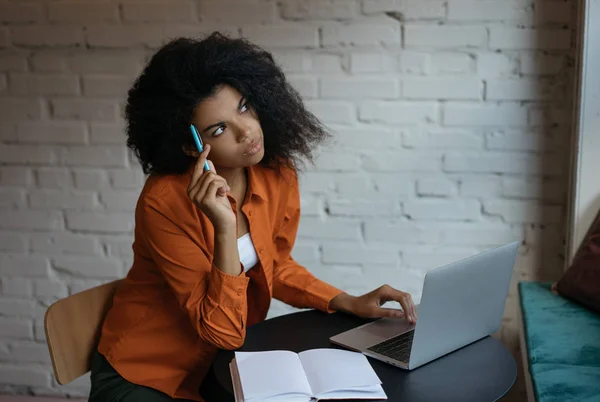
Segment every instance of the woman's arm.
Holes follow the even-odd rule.
[[[318,279],[292,258],[291,254],[295,241],[300,219],[300,200],[297,176],[295,175],[286,181],[290,183],[285,189],[287,196],[284,216],[275,236],[275,245],[277,256],[274,267],[273,294],[275,298],[295,307],[302,308],[314,308],[324,311],[333,312],[329,304],[332,299],[342,293],[342,291]]]
[[[136,212],[136,225],[140,226],[141,232],[151,256],[171,289],[181,309],[185,311],[201,339],[221,349],[236,349],[243,344],[245,337],[247,313],[246,290],[249,280],[243,271],[238,255],[235,233],[221,233],[215,235],[215,247],[213,260],[206,246],[197,243],[177,224],[183,219],[192,219],[182,216],[181,211],[174,211],[169,203],[162,198],[147,196]]]
[[[388,286],[384,285],[360,297],[351,296],[316,278],[303,267],[294,261],[290,254],[294,244],[300,218],[300,207],[298,183],[296,176],[289,193],[284,221],[276,236],[276,245],[279,255],[275,267],[275,278],[273,288],[274,297],[292,306],[314,308],[329,312],[340,311],[367,318],[382,317],[404,317],[411,322],[415,322],[417,318],[415,307],[411,295]],[[402,307],[402,311],[395,309],[384,308],[380,306],[390,301],[397,301]]]

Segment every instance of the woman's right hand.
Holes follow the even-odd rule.
[[[210,151],[210,145],[207,144],[204,150],[199,156],[194,169],[190,183],[187,189],[188,196],[202,211],[211,221],[216,230],[228,230],[236,227],[236,218],[226,194],[230,189],[226,181],[223,177],[217,175],[213,164],[209,161],[211,171],[204,171],[204,164]]]

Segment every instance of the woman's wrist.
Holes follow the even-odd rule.
[[[212,224],[214,225],[215,236],[229,236],[233,234],[233,236],[237,236],[237,223],[238,222],[235,221],[231,222],[220,222],[216,224]]]
[[[356,297],[350,295],[346,293],[341,293],[332,299],[329,304],[329,308],[332,310],[337,311],[348,313],[354,313],[354,308]]]

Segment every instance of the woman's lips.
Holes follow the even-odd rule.
[[[248,147],[244,153],[244,155],[250,156],[255,154],[259,152],[262,148],[262,144],[260,140],[253,140]]]

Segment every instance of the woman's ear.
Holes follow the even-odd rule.
[[[198,151],[193,149],[194,148],[189,148],[185,146],[182,148],[185,155],[193,157],[195,158],[198,158],[200,154]]]

